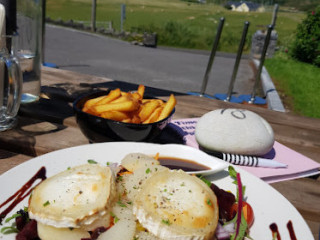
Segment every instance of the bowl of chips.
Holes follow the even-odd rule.
[[[139,85],[138,90],[133,92],[123,92],[118,88],[113,90],[96,92],[87,94],[80,97],[74,101],[73,106],[77,122],[83,134],[93,143],[101,142],[120,141],[153,142],[160,134],[170,121],[175,111],[176,99],[172,93],[167,101],[155,98],[150,98],[144,95],[145,86]]]

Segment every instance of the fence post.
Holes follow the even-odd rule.
[[[277,4],[274,5],[272,20],[271,24],[273,27],[274,28],[275,28],[277,16],[278,10],[279,9],[279,5]]]
[[[126,5],[125,4],[121,4],[121,29],[120,29],[122,34],[123,31],[123,27],[124,21],[126,18]]]

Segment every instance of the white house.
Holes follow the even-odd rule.
[[[261,5],[257,3],[242,1],[238,2],[228,2],[228,5],[231,6],[231,10],[233,11],[244,12],[255,11],[260,12],[264,12],[265,10],[265,8]]]

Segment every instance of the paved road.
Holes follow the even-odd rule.
[[[89,74],[111,78],[111,79],[123,81],[182,92],[199,92],[201,89],[203,78],[209,58],[209,51],[200,51],[182,50],[170,48],[150,48],[133,45],[127,42],[95,34],[86,33],[71,29],[51,25],[47,25],[45,39],[45,62],[56,63],[59,68]],[[212,95],[216,93],[227,93],[235,59],[235,55],[220,54],[218,53],[215,58],[206,91],[207,94]],[[248,58],[242,58],[234,88],[234,92],[241,94],[250,94],[253,86],[253,71]]]

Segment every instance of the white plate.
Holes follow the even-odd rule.
[[[217,163],[216,172],[220,172],[206,177],[211,180],[219,187],[231,191],[235,193],[236,187],[232,182],[226,171],[220,171],[227,165],[218,159],[212,158],[200,151],[187,146],[171,144],[165,145],[142,143],[115,142],[109,143],[93,144],[70,148],[57,151],[34,158],[8,171],[0,176],[0,202],[2,202],[17,191],[23,184],[33,176],[40,167],[45,166],[47,170],[47,176],[51,176],[69,167],[81,164],[86,163],[88,159],[92,159],[100,163],[115,162],[120,162],[123,157],[128,153],[137,152],[148,154],[155,154],[159,152],[161,155],[188,159],[204,163],[209,160]],[[255,221],[250,231],[251,237],[256,240],[271,240],[272,236],[269,227],[270,223],[276,223],[278,227],[282,239],[291,239],[286,225],[291,219],[297,239],[309,240],[314,239],[310,230],[303,218],[288,200],[270,186],[258,178],[238,168],[235,169],[241,173],[241,179],[246,188],[247,201],[252,205],[255,215]],[[7,240],[15,240],[15,234],[5,235],[0,234],[0,239]],[[8,216],[27,205],[27,198],[8,215]]]

